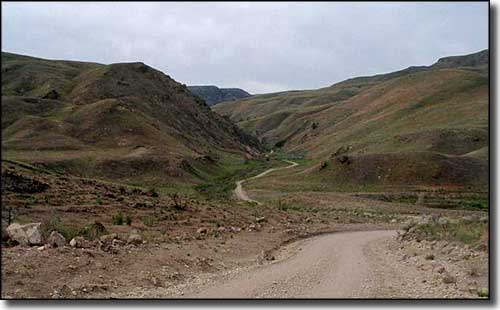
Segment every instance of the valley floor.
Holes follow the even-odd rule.
[[[268,201],[260,205],[237,200],[219,201],[186,199],[180,204],[170,197],[152,197],[147,193],[100,182],[68,177],[47,176],[35,178],[50,185],[47,191],[29,195],[12,192],[2,193],[2,203],[27,205],[18,217],[31,222],[51,222],[55,211],[60,217],[59,228],[100,221],[106,228],[108,235],[74,246],[67,245],[60,247],[2,245],[2,298],[249,298],[479,298],[488,296],[488,261],[487,242],[479,237],[488,224],[487,213],[480,211],[434,209],[414,204],[376,200],[349,193],[293,193],[285,203],[272,204]],[[134,221],[129,225],[119,225],[114,220],[118,211],[131,215]],[[140,235],[140,242],[130,242],[130,235]],[[261,201],[262,195],[255,197],[256,191],[251,191],[250,197]],[[23,178],[28,178],[28,171],[22,171]],[[455,233],[441,235],[441,230]],[[97,199],[98,206],[90,204]]]

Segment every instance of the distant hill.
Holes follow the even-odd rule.
[[[110,178],[128,177],[150,182],[180,178],[196,178],[191,167],[197,163],[194,159],[213,159],[226,154],[259,154],[261,148],[259,142],[253,137],[243,132],[229,120],[213,112],[205,103],[167,75],[142,63],[123,63],[107,65],[70,61],[48,60],[2,52],[2,157],[30,162],[77,174]],[[207,168],[208,164],[199,165]]]
[[[221,102],[230,101],[246,98],[252,96],[247,92],[238,88],[219,88],[215,86],[188,86],[188,88],[192,93],[201,98],[210,106],[214,105]]]
[[[318,181],[358,186],[421,186],[474,187],[487,188],[488,180],[488,59],[488,49],[474,54],[442,58],[430,66],[411,67],[400,71],[373,76],[353,78],[318,90],[294,91],[252,96],[246,99],[216,105],[213,109],[222,115],[228,116],[248,132],[256,135],[268,146],[305,155],[319,166],[306,170]],[[336,161],[341,156],[346,156],[350,159],[341,163]]]

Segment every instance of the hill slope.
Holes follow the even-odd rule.
[[[210,106],[214,105],[221,102],[230,101],[246,98],[252,96],[247,92],[238,88],[219,88],[215,86],[188,86],[188,89],[195,95],[201,98]]]
[[[188,160],[211,155],[213,159],[224,155],[239,156],[259,153],[261,148],[257,140],[243,132],[229,120],[216,114],[201,100],[190,93],[188,89],[161,72],[141,63],[125,63],[106,65],[79,62],[47,60],[2,52],[2,149],[4,157],[46,165],[78,174],[116,178],[131,175],[142,180],[142,176],[154,174],[153,179],[175,178],[182,175],[191,178]]]
[[[247,131],[255,134],[270,146],[283,147],[286,151],[304,154],[319,166],[307,170],[326,182],[339,181],[362,185],[376,184],[383,186],[478,186],[484,189],[488,181],[488,163],[484,156],[488,151],[488,50],[474,54],[443,58],[431,66],[411,67],[407,69],[387,74],[350,79],[322,89],[306,91],[295,91],[255,96],[244,100],[216,105],[214,110],[231,118]],[[461,166],[465,172],[461,174],[431,173],[429,168],[421,175],[396,169],[397,162],[411,159],[420,167],[439,167],[439,171]],[[340,156],[350,157],[349,165],[335,160]],[[375,157],[381,159],[374,169],[370,169]],[[387,161],[389,153],[398,153],[397,157]],[[357,164],[360,168],[357,173],[352,171]]]

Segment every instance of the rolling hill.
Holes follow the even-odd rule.
[[[214,169],[218,158],[241,157],[258,154],[262,149],[257,139],[243,132],[229,120],[216,114],[199,98],[191,94],[187,87],[178,83],[165,74],[142,63],[122,63],[106,65],[71,61],[48,60],[2,52],[2,159],[18,160],[48,167],[57,170],[90,177],[118,178],[136,182],[175,182],[179,179],[196,180],[198,175],[192,173],[196,164],[203,169]]]
[[[238,101],[219,104],[212,108],[222,115],[228,116],[248,132],[256,135],[268,146],[305,156],[311,164],[296,177],[303,178],[305,173],[315,180],[340,187],[359,188],[423,187],[470,188],[486,189],[488,182],[488,84],[488,49],[474,54],[441,58],[434,65],[414,67],[391,73],[350,79],[318,90],[292,91],[255,96]],[[288,181],[292,176],[286,175]]]
[[[248,92],[238,88],[219,88],[215,86],[188,86],[188,89],[195,95],[201,98],[210,106],[217,104],[221,102],[238,100],[239,99],[247,98],[251,96]]]

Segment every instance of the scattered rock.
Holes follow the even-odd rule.
[[[58,232],[53,230],[47,240],[47,244],[52,247],[62,247],[66,244],[66,240],[64,236]]]
[[[197,231],[198,234],[207,234],[208,232],[207,228],[199,228]]]
[[[257,223],[260,223],[266,221],[266,218],[264,217],[257,217],[256,220]]]
[[[138,234],[130,234],[127,240],[128,245],[129,244],[133,244],[138,245],[143,243],[143,237]]]
[[[91,242],[80,236],[76,236],[78,237],[74,237],[69,243],[71,247],[82,248],[90,248],[93,246],[92,242]]]
[[[417,230],[417,226],[414,226],[408,229],[408,233],[412,233]]]
[[[100,241],[104,243],[110,243],[114,241],[114,239],[118,239],[118,235],[115,233],[110,234],[104,235],[100,237]]]
[[[449,274],[445,274],[443,278],[443,283],[448,284],[456,283],[456,278],[453,276]]]
[[[117,247],[122,246],[126,244],[125,241],[119,239],[115,239],[113,240],[112,241],[112,245],[113,247]]]
[[[217,231],[221,233],[226,231],[226,228],[223,226],[219,226],[221,227],[218,227]]]
[[[231,231],[236,232],[240,232],[242,229],[241,228],[232,226],[231,229]]]
[[[106,191],[104,194],[104,197],[111,198],[113,199],[117,197],[110,191]]]
[[[475,219],[473,217],[468,215],[469,216],[465,216],[461,219],[464,221],[472,221]]]
[[[339,163],[349,165],[351,164],[351,161],[349,157],[345,155],[343,155],[336,158],[336,159]]]
[[[22,245],[41,245],[43,244],[41,232],[40,227],[42,223],[33,223],[22,225],[17,223],[13,223],[7,227],[6,231],[10,239],[15,241]]]

